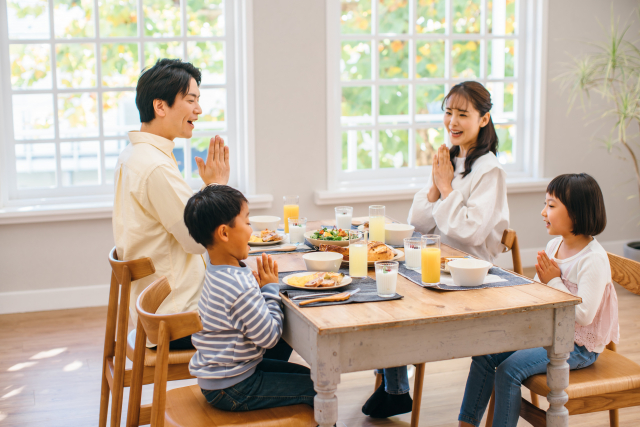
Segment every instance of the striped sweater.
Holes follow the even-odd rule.
[[[198,306],[204,330],[192,335],[192,342],[197,350],[190,362],[190,373],[197,378],[199,386],[206,390],[218,390],[230,387],[249,377],[254,373],[256,365],[262,360],[265,350],[276,345],[282,334],[283,322],[283,315],[280,304],[279,288],[277,284],[268,284],[260,288],[250,268],[245,266],[237,267],[226,265],[212,265],[207,258],[207,267],[203,289]]]

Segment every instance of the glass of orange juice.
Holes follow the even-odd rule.
[[[422,281],[424,285],[433,285],[440,282],[440,262],[441,258],[440,239],[440,235],[423,235],[421,238],[421,263]]]
[[[284,206],[284,229],[285,233],[289,233],[289,227],[288,218],[295,218],[293,219],[299,218],[299,196],[283,196]]]

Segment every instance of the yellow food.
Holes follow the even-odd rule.
[[[249,243],[250,242],[254,243],[257,242],[262,242],[262,238],[254,235],[252,234],[250,237]]]
[[[302,276],[298,276],[290,277],[287,281],[288,284],[292,286],[296,286],[303,287],[308,281],[312,280],[317,277],[318,277],[318,273],[313,273],[313,274]],[[322,274],[324,273],[319,273]]]

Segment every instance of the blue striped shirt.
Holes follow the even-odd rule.
[[[283,315],[280,304],[279,288],[277,284],[269,284],[260,288],[250,268],[225,265],[212,265],[207,258],[207,267],[203,289],[198,306],[204,330],[192,335],[192,342],[197,350],[190,362],[190,373],[197,378],[199,386],[206,390],[216,390],[228,388],[251,376],[254,372],[257,364],[262,360],[265,350],[276,345],[282,334],[283,322]]]

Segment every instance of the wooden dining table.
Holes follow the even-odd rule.
[[[390,301],[347,304],[318,307],[299,307],[283,295],[284,319],[283,339],[310,365],[311,375],[317,394],[314,401],[315,419],[321,427],[332,427],[338,419],[338,401],[335,394],[342,373],[393,367],[540,347],[546,347],[550,361],[547,368],[547,381],[551,391],[547,397],[550,407],[547,412],[547,427],[568,427],[568,412],[564,405],[569,400],[565,391],[569,380],[569,366],[566,361],[574,347],[575,307],[582,299],[536,282],[525,285],[462,291],[443,291],[424,288],[399,275],[396,292],[404,298]],[[301,252],[273,255],[281,272],[306,270]],[[442,256],[467,255],[461,251],[442,244]],[[308,222],[307,230],[315,230],[321,225],[331,225],[333,220]],[[255,262],[255,257],[250,257],[247,263],[252,267]],[[375,278],[375,271],[369,268],[369,276]]]

